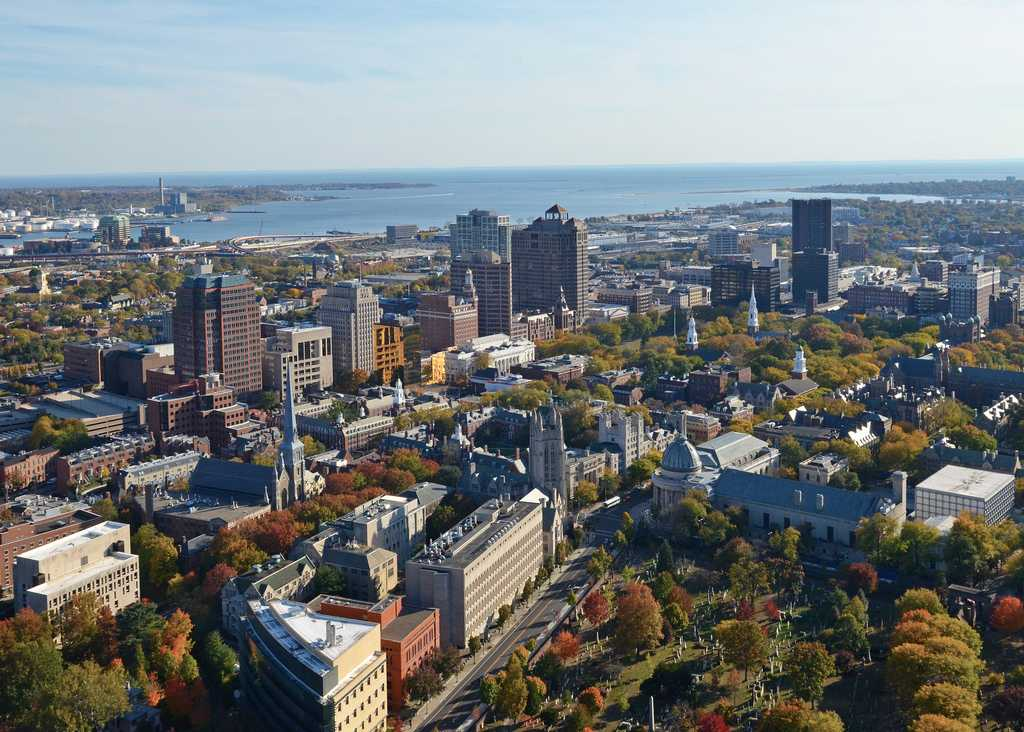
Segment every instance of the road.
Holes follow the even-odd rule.
[[[571,588],[585,583],[588,579],[586,566],[593,548],[588,546],[580,550],[569,562],[560,578],[543,590],[518,622],[492,647],[481,652],[472,669],[456,686],[449,690],[435,712],[416,728],[420,730],[431,731],[436,728],[445,731],[454,729],[464,721],[479,700],[479,684],[483,676],[501,670],[507,662],[513,648],[538,635],[553,620],[564,605]]]
[[[598,509],[589,514],[583,522],[587,530],[593,534],[597,543],[603,543],[614,536],[615,532],[621,528],[622,515],[628,511],[635,520],[639,519],[643,511],[649,507],[651,497],[649,492],[641,490],[635,490],[625,495],[624,493],[622,502],[608,509]]]

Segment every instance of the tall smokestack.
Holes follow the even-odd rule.
[[[159,184],[160,204],[162,207],[165,203],[165,193],[163,180],[162,175],[159,179]]]

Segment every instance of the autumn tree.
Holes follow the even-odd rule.
[[[921,430],[915,429],[904,430],[903,426],[896,424],[888,431],[878,450],[878,464],[881,469],[887,471],[902,470],[909,470],[914,462],[923,450],[929,446],[928,434]]]
[[[600,690],[594,686],[590,686],[583,690],[577,698],[577,702],[588,709],[594,715],[601,711],[605,705],[604,697]]]
[[[236,569],[224,563],[218,563],[211,568],[204,577],[202,585],[202,594],[204,598],[211,601],[219,598],[221,590],[226,582],[237,575]]]
[[[843,732],[844,726],[840,718],[835,712],[814,710],[805,702],[797,700],[783,702],[767,710],[761,720],[757,728],[759,732]]]
[[[587,571],[593,578],[598,579],[602,577],[607,573],[611,566],[613,561],[611,555],[602,547],[592,554],[587,566]]]
[[[542,710],[544,701],[547,696],[547,686],[543,680],[536,676],[528,676],[525,678],[527,690],[527,696],[526,713],[532,716],[538,715]]]
[[[131,539],[131,547],[138,557],[144,595],[161,599],[170,581],[178,572],[177,566],[178,552],[171,537],[161,533],[151,524],[143,524]]]
[[[991,626],[1002,633],[1016,633],[1024,628],[1024,608],[1020,599],[1014,596],[1003,596],[998,599],[991,612]]]
[[[801,642],[794,646],[787,659],[785,666],[788,670],[788,676],[794,695],[816,706],[823,696],[825,681],[836,673],[834,660],[823,644],[816,642]]]
[[[871,564],[864,562],[854,562],[845,567],[843,573],[847,592],[852,595],[862,592],[866,595],[870,595],[877,589],[878,579],[877,571]]]
[[[616,650],[624,655],[654,647],[662,639],[662,616],[660,606],[647,586],[636,582],[630,582],[619,596],[618,601],[616,630],[613,640]]]
[[[564,663],[575,659],[579,652],[580,648],[579,638],[571,632],[563,630],[556,635],[551,644],[551,649],[560,660]]]
[[[524,676],[522,666],[517,658],[513,655],[505,669],[493,705],[498,718],[515,720],[524,712],[528,698],[528,690]]]
[[[607,599],[601,592],[595,591],[591,591],[583,601],[582,608],[585,618],[593,625],[598,626],[604,623],[610,617],[610,607]]]
[[[719,623],[715,628],[715,637],[722,645],[724,659],[733,666],[744,671],[744,681],[746,681],[750,669],[761,668],[767,659],[769,647],[764,631],[756,621],[748,620],[729,620]]]
[[[927,714],[940,715],[963,723],[973,728],[982,710],[976,692],[954,684],[941,682],[922,686],[914,695],[911,706],[911,712],[916,717]]]
[[[896,602],[896,610],[901,617],[910,611],[917,609],[923,609],[934,615],[944,614],[945,610],[937,594],[932,590],[925,588],[914,588],[906,591]]]
[[[908,728],[908,732],[974,732],[974,727],[941,715],[931,714],[924,714],[915,719]]]
[[[444,687],[444,683],[440,675],[428,665],[424,664],[406,678],[405,689],[410,699],[419,702],[423,702],[440,693]]]

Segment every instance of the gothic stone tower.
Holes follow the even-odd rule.
[[[531,484],[547,493],[558,508],[564,508],[569,497],[566,493],[565,468],[566,455],[562,417],[555,406],[544,406],[533,412],[530,424],[529,465]]]

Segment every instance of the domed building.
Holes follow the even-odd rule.
[[[653,490],[653,504],[659,512],[670,510],[680,502],[689,491],[697,489],[707,492],[719,471],[706,469],[696,448],[680,433],[669,445],[664,452],[660,467],[655,472],[652,478]]]

